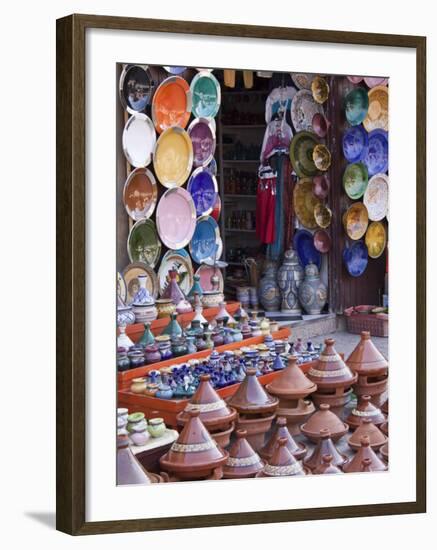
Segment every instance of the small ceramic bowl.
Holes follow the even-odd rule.
[[[312,94],[314,99],[317,103],[322,104],[326,101],[329,95],[329,86],[324,78],[320,76],[316,76],[313,80],[311,84],[311,88]]]
[[[319,113],[315,113],[312,120],[312,127],[315,134],[321,138],[327,137],[326,136],[330,126],[330,122],[328,120],[323,114]]]
[[[330,187],[330,181],[327,175],[318,175],[313,178],[313,187],[312,192],[315,197],[322,200],[326,198],[328,195]]]
[[[331,246],[331,239],[328,233],[323,229],[319,229],[314,234],[314,247],[321,253],[326,253],[330,250]]]
[[[312,155],[313,161],[317,169],[323,171],[327,171],[331,164],[331,154],[329,150],[324,144],[319,144],[314,147]]]

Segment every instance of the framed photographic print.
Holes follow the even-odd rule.
[[[426,508],[426,312],[425,308],[426,180],[426,42],[424,37],[77,15],[57,21],[57,528],[74,535],[424,512]]]

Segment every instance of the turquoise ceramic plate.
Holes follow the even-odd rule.
[[[207,71],[201,71],[196,74],[191,83],[190,87],[192,94],[192,112],[195,117],[211,118],[215,117],[220,107],[221,99],[221,92],[219,83],[213,74]]]
[[[344,100],[345,114],[347,121],[353,126],[361,124],[366,117],[369,105],[369,100],[367,90],[362,87],[356,87],[347,94]]]
[[[366,190],[368,182],[368,171],[366,165],[363,163],[359,162],[357,163],[349,164],[346,168],[343,175],[343,186],[347,195],[352,199],[356,200],[362,197]]]

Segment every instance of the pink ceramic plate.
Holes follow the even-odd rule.
[[[388,78],[374,77],[364,77],[364,81],[366,85],[370,88],[373,88],[377,86],[385,86],[388,82]]]
[[[169,249],[177,249],[185,247],[191,240],[196,226],[196,211],[194,203],[190,193],[183,188],[172,188],[165,192],[159,202],[156,215],[157,230],[162,241]]]
[[[360,83],[363,79],[363,77],[361,76],[347,76],[347,79],[354,84],[356,84]]]
[[[218,290],[223,293],[224,287],[224,282],[222,273],[220,269],[204,264],[199,267],[195,274],[200,276],[200,283],[202,290],[206,291],[210,291],[214,290],[212,285],[211,278],[215,273],[219,278],[219,285]]]

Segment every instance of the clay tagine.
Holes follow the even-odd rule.
[[[389,446],[388,442],[382,446],[380,450],[380,453],[385,462],[388,463],[389,461]]]
[[[387,421],[383,423],[382,423],[379,428],[382,432],[382,433],[388,437],[389,433],[389,422]]]
[[[329,430],[332,441],[337,441],[344,435],[347,433],[349,428],[347,424],[340,419],[337,415],[330,410],[330,404],[322,403],[319,408],[309,419],[306,423],[301,426],[301,431],[307,438],[316,443],[321,438],[320,431],[327,428]]]
[[[387,438],[377,426],[372,422],[371,418],[363,418],[360,425],[348,440],[348,443],[351,448],[357,451],[361,446],[361,438],[364,436],[368,436],[370,443],[371,448],[374,450],[378,450],[383,445],[387,442]]]
[[[357,407],[353,409],[349,415],[346,420],[350,427],[354,429],[359,427],[363,418],[370,418],[375,425],[379,427],[386,419],[380,409],[371,403],[371,397],[367,395],[362,395],[358,400]]]
[[[117,439],[117,464],[116,469],[117,485],[125,485],[138,484],[149,485],[154,482],[150,474],[146,471],[132,452],[130,448],[129,437],[127,430],[123,428],[118,430]]]
[[[190,411],[199,411],[199,418],[215,440],[221,447],[226,447],[230,441],[230,436],[234,426],[234,421],[237,415],[236,410],[228,406],[225,401],[221,399],[210,383],[210,374],[204,374],[200,376],[200,383],[196,391],[183,411],[177,415],[178,424],[185,425],[190,418]]]
[[[389,401],[387,395],[386,395],[381,399],[385,399],[384,400],[380,408],[381,408],[381,411],[386,415],[390,414],[389,413]]]
[[[168,472],[178,480],[217,479],[221,479],[223,474],[222,468],[228,457],[228,453],[219,447],[199,418],[200,410],[193,411],[189,411],[190,418],[186,423],[178,438],[172,445],[168,452],[163,455],[160,459],[160,464],[163,469]]]
[[[236,435],[236,439],[229,449],[229,456],[223,468],[223,476],[225,479],[246,478],[250,478],[254,476],[263,469],[264,463],[248,442],[246,438],[247,432],[244,430],[237,430]]]
[[[317,390],[317,385],[310,381],[305,375],[299,367],[297,363],[297,356],[289,355],[286,368],[270,383],[266,387],[267,391],[272,395],[278,397],[279,403],[277,414],[286,418],[290,431],[294,436],[300,433],[299,426],[306,421],[315,410],[313,403],[305,398]]]
[[[332,465],[338,467],[342,467],[348,462],[348,458],[337,449],[332,441],[329,429],[324,428],[320,430],[320,437],[312,454],[304,460],[304,465],[313,471],[318,467],[323,464],[323,457],[326,455],[330,455]]]
[[[377,406],[381,406],[386,396],[388,381],[388,363],[385,358],[373,343],[370,337],[370,332],[366,331],[361,331],[361,339],[347,360],[346,363],[352,371],[358,374],[358,379],[354,387],[355,394],[358,396],[365,395],[370,395],[373,403]]]
[[[264,466],[263,470],[256,475],[256,477],[267,477],[290,476],[294,476],[307,475],[311,473],[308,469],[302,466],[300,462],[297,461],[289,451],[287,447],[287,438],[280,438],[270,461]]]
[[[312,473],[316,475],[325,474],[338,474],[343,473],[342,470],[333,464],[332,463],[333,458],[332,455],[327,454],[322,456],[322,463],[315,468]]]
[[[345,473],[354,473],[363,471],[363,460],[368,459],[371,461],[368,465],[369,471],[375,472],[378,471],[387,471],[387,466],[375,453],[370,446],[370,442],[368,436],[363,436],[361,439],[361,447],[355,455],[347,465],[343,469]]]
[[[272,457],[275,449],[278,444],[279,439],[286,438],[287,442],[286,446],[296,460],[300,460],[307,454],[307,449],[305,445],[301,443],[296,443],[296,442],[290,433],[287,427],[287,422],[286,418],[282,416],[278,416],[273,432],[267,443],[259,452],[259,453],[264,460],[269,461]]]

